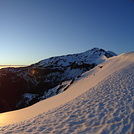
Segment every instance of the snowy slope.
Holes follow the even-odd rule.
[[[130,53],[123,54],[119,56],[111,58],[105,62],[99,65],[90,71],[85,73],[79,78],[64,92],[60,94],[46,100],[40,102],[30,107],[21,110],[0,114],[0,124],[2,125],[0,128],[0,133],[4,134],[7,133],[25,133],[52,133],[56,134],[62,133],[66,134],[71,133],[88,134],[92,133],[113,134],[132,134],[134,131],[134,52]]]

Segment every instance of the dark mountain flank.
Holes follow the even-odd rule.
[[[49,58],[41,61],[35,64],[29,65],[31,66],[16,68],[6,68],[0,69],[0,112],[4,112],[18,109],[26,107],[31,105],[37,102],[65,91],[71,85],[75,79],[75,78],[80,77],[81,74],[93,68],[97,65],[105,61],[106,59],[116,55],[116,54],[110,51],[106,51],[102,49],[96,48],[92,49],[82,53],[53,57]]]

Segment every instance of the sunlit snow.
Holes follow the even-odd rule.
[[[61,134],[59,133],[68,134],[72,133],[77,134],[130,134],[134,133],[134,52],[128,53],[108,59],[107,61],[97,66],[93,69],[88,72],[84,73],[82,76],[75,80],[73,84],[64,92],[60,94],[50,98],[42,101],[34,105],[27,108],[11,112],[0,114],[0,122],[1,126],[0,129],[0,133],[4,134],[9,133],[14,134],[25,133],[23,134],[32,133],[30,134],[46,133]]]

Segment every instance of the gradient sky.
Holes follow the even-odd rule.
[[[97,47],[113,51],[118,54],[125,53],[125,52],[134,51],[134,0],[0,0],[0,65],[28,65],[49,57],[81,52]]]

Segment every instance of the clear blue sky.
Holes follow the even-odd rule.
[[[18,65],[26,65],[34,63],[46,58],[53,56],[63,55],[73,53],[77,53],[85,51],[90,49],[94,47],[98,47],[107,50],[111,50],[118,54],[125,53],[125,52],[134,51],[134,0],[0,0],[0,65],[4,64],[11,65],[17,64]]]

